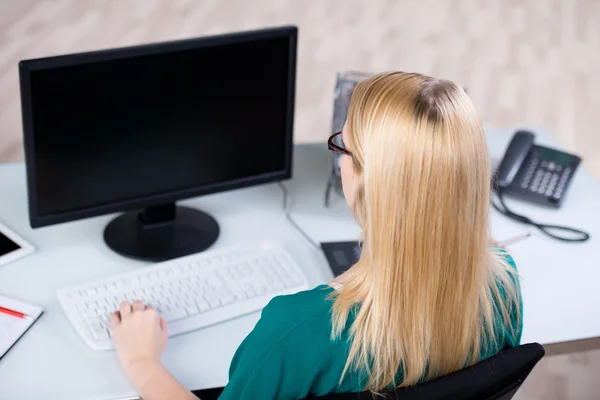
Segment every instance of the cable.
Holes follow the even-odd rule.
[[[286,217],[289,222],[303,237],[309,244],[318,250],[322,250],[321,249],[320,245],[313,241],[310,237],[293,219],[290,213],[289,202],[289,193],[285,185],[281,182],[276,182],[281,189],[283,193],[283,207]]]
[[[492,200],[492,206],[499,212],[507,217],[522,223],[534,226],[535,227],[548,236],[556,240],[567,242],[586,242],[590,237],[589,233],[575,228],[564,226],[544,224],[535,222],[529,218],[519,214],[517,214],[510,210],[506,205],[503,198],[502,188],[498,188],[494,191],[498,198],[500,205]],[[573,233],[575,235],[571,237],[562,236],[550,231],[560,231]]]

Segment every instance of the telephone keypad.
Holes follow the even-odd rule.
[[[518,169],[512,180],[503,189],[505,193],[529,202],[556,208],[560,208],[564,200],[571,182],[581,161],[580,157],[550,148],[532,144],[526,141],[522,145],[527,147],[527,154],[521,154],[521,160],[518,165],[511,166]],[[513,153],[507,151],[507,155]],[[504,164],[507,158],[501,162]]]
[[[561,164],[553,160],[540,157],[539,152],[534,152],[528,161],[527,166],[521,174],[520,188],[526,190],[532,194],[543,196],[555,202],[561,199],[566,185],[568,184],[572,169],[570,164]]]

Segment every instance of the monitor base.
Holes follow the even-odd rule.
[[[208,214],[198,210],[186,207],[176,207],[173,202],[162,206],[152,207],[139,211],[125,213],[112,220],[106,227],[104,233],[104,239],[109,248],[126,257],[146,261],[163,261],[203,251],[210,247],[217,239],[219,235],[219,226],[216,220]]]

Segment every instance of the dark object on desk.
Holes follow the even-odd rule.
[[[325,242],[320,244],[328,261],[330,267],[335,277],[339,276],[357,262],[360,257],[361,250],[358,241],[348,241],[346,242]]]
[[[159,207],[154,207],[155,213],[144,212],[140,213],[125,213],[114,219],[106,226],[104,233],[104,239],[111,249],[120,254],[143,254],[145,259],[154,260],[160,260],[166,257],[173,258],[185,255],[191,251],[200,252],[210,247],[219,235],[220,228],[218,222],[211,215],[200,210],[182,206],[177,207],[173,203],[162,208],[161,213],[156,212]],[[173,240],[164,241],[165,233],[160,228],[166,220],[173,233]],[[178,234],[184,234],[185,237],[176,238]],[[157,225],[160,229],[154,229],[153,225]],[[145,227],[139,230],[140,225]]]
[[[567,191],[581,160],[578,156],[534,144],[534,134],[527,131],[517,131],[513,137],[507,149],[504,157],[492,181],[492,185],[500,204],[492,201],[494,208],[506,216],[517,221],[534,226],[547,235],[557,240],[568,242],[583,242],[589,239],[589,233],[574,228],[562,226],[537,223],[525,216],[514,213],[506,206],[503,195],[512,196],[538,205],[558,208],[563,204]],[[568,232],[566,236],[557,234],[561,231]]]
[[[310,397],[306,399],[335,400],[374,400],[378,399],[407,400],[507,400],[512,399],[515,394],[529,374],[545,353],[544,348],[537,343],[530,343],[513,348],[509,348],[490,358],[472,366],[454,373],[413,387],[403,388],[390,392],[384,397],[373,396],[370,392],[335,394],[319,397]],[[217,399],[214,395],[218,389],[210,389],[206,392],[209,396],[205,396],[205,391],[193,391],[194,394],[204,400]]]
[[[578,156],[534,144],[534,134],[526,131],[518,131],[513,138],[498,169],[497,183],[498,187],[503,189],[504,194],[541,205],[558,208],[563,204],[569,186],[581,160]]]
[[[293,126],[296,70],[297,27],[281,27],[268,29],[23,61],[19,64],[30,223],[33,228],[122,211],[129,213],[112,220],[105,231],[104,239],[111,249],[127,257],[152,261],[160,261],[201,251],[214,244],[219,233],[217,222],[205,213],[175,206],[176,201],[290,178],[292,173]]]

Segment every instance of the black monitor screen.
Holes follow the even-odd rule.
[[[290,83],[290,37],[271,38],[167,51],[163,46],[158,52],[44,69],[33,69],[30,74],[30,97],[38,215],[43,216],[96,207],[164,193],[200,189],[207,193],[223,190],[223,185],[279,173],[288,169],[286,151],[291,142],[289,101],[294,88]]]

